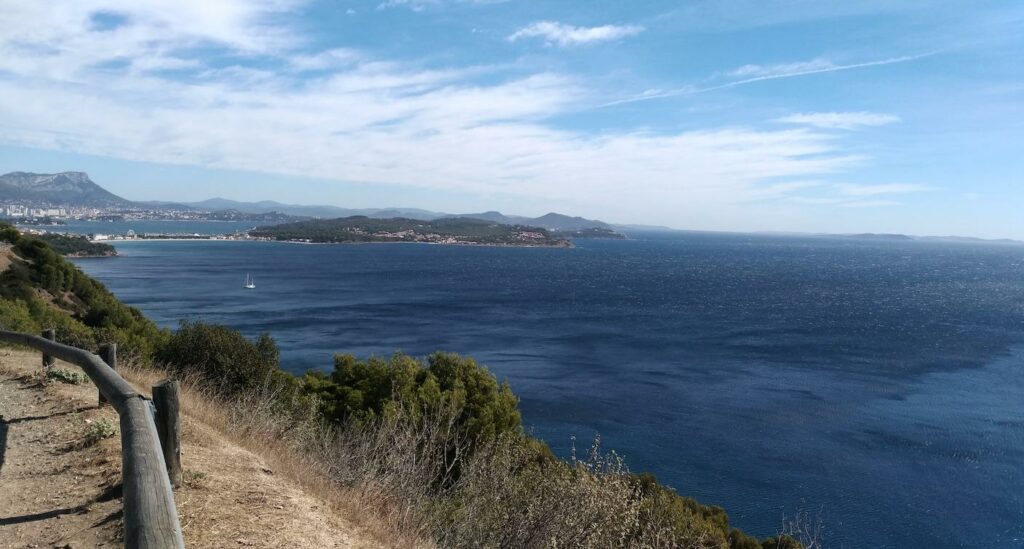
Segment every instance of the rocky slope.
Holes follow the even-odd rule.
[[[23,172],[13,172],[0,176],[0,201],[15,201],[19,200],[32,202],[93,207],[107,207],[130,206],[131,202],[104,189],[92,181],[85,172],[65,172],[53,174],[39,174]]]

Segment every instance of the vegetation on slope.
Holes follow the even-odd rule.
[[[34,237],[45,242],[56,252],[67,257],[108,257],[116,255],[116,249],[112,246],[108,244],[100,242],[91,242],[86,236],[74,235],[67,235],[52,233],[47,233]]]
[[[319,243],[408,242],[534,246],[567,246],[567,241],[553,237],[546,229],[516,225],[507,225],[467,218],[445,218],[429,221],[401,218],[380,219],[360,216],[323,220],[312,220],[258,228],[250,232],[250,236],[285,241],[297,241]]]
[[[120,303],[100,284],[90,279],[41,241],[2,226],[0,239],[12,243],[20,258],[0,275],[0,326],[4,328],[38,333],[43,327],[56,327],[61,341],[87,348],[112,340],[133,357],[152,358],[179,376],[201,381],[238,413],[240,429],[260,428],[274,444],[286,446],[322,470],[340,488],[357,491],[367,505],[397,529],[435,540],[440,546],[547,547],[551,546],[678,547],[734,549],[794,549],[802,545],[785,534],[759,541],[731,527],[722,508],[702,505],[658,483],[651,475],[634,475],[614,452],[604,452],[598,438],[583,457],[560,461],[545,444],[523,432],[516,398],[509,387],[471,359],[441,352],[422,360],[398,353],[387,359],[373,358],[363,361],[347,355],[337,355],[332,373],[311,372],[299,379],[280,370],[276,343],[266,334],[253,341],[226,327],[186,321],[174,334],[158,329],[137,311]]]
[[[9,244],[17,256],[13,258],[8,268],[0,272],[0,321],[5,329],[36,333],[45,328],[56,328],[58,341],[95,351],[100,343],[116,342],[123,356],[151,357],[156,350],[162,346],[169,336],[167,332],[158,328],[137,309],[123,304],[101,284],[84,274],[45,242],[36,237],[21,234],[11,226],[0,223],[0,245]]]

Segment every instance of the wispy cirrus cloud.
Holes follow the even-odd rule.
[[[770,65],[745,65],[730,72],[730,75],[743,79],[707,88],[703,91],[726,88],[774,79],[794,77],[896,64],[920,59],[932,55],[932,53],[918,55],[900,56],[856,63],[838,64],[823,58],[819,58],[808,61]]]
[[[935,190],[933,186],[919,184],[897,183],[889,183],[887,184],[837,184],[834,186],[841,195],[847,196],[864,197],[885,195],[904,194],[926,192]]]
[[[522,28],[509,36],[508,40],[512,42],[530,38],[538,38],[543,40],[547,43],[562,46],[582,45],[615,40],[638,34],[644,31],[644,27],[632,25],[606,25],[591,27],[579,27],[553,21],[539,21]]]
[[[765,186],[759,198],[793,204],[847,209],[852,208],[863,209],[902,206],[901,198],[913,194],[933,191],[937,189],[929,185],[904,183],[861,184],[835,183],[819,180],[797,181]]]
[[[639,102],[704,93],[732,88],[770,80],[807,76],[817,74],[858,69],[909,62],[932,55],[932,53],[919,55],[901,56],[849,64],[836,64],[828,60],[820,58],[808,61],[769,65],[744,65],[725,74],[730,77],[739,78],[724,83],[702,86],[690,84],[670,89],[648,90],[633,96],[606,102],[600,107],[606,107]]]
[[[448,4],[495,4],[505,2],[509,0],[385,0],[376,6],[378,10],[403,7],[416,11],[422,11],[432,7],[439,7]]]
[[[806,125],[822,128],[831,129],[853,130],[865,127],[875,127],[900,122],[900,117],[889,114],[861,111],[857,112],[831,112],[797,113],[773,120],[782,123]]]
[[[827,59],[823,58],[810,59],[812,60],[787,63],[765,65],[751,64],[744,65],[728,72],[727,74],[732,77],[745,79],[769,76],[788,75],[833,69],[833,70],[840,66]]]

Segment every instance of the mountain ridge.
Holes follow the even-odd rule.
[[[51,174],[42,174],[27,172],[11,172],[0,176],[0,199],[11,200],[32,200],[54,204],[75,205],[90,207],[114,207],[131,205],[132,202],[110,192],[91,180],[85,172],[68,171]]]
[[[92,181],[85,172],[62,172],[54,174],[40,174],[28,172],[11,172],[0,177],[0,200],[36,200],[52,203],[92,207],[115,207],[206,212],[232,211],[250,214],[281,214],[298,217],[331,219],[361,216],[377,219],[390,219],[399,218],[428,221],[450,218],[469,218],[509,225],[520,225],[543,228],[552,231],[570,232],[591,229],[615,230],[618,226],[601,221],[551,212],[539,217],[509,215],[493,210],[480,213],[454,214],[417,208],[399,207],[371,208],[349,208],[327,205],[289,204],[271,200],[248,202],[218,197],[193,202],[179,201],[131,201],[111,193]]]

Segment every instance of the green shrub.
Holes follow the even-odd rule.
[[[74,385],[84,384],[90,381],[90,379],[85,373],[61,368],[49,368],[46,373],[46,379]]]
[[[299,382],[297,378],[279,369],[279,352],[275,342],[268,334],[262,334],[254,341],[247,340],[239,331],[224,326],[207,324],[201,322],[183,321],[177,331],[170,335],[156,353],[156,358],[169,369],[184,374],[196,374],[215,386],[221,393],[231,396],[257,390],[270,390],[279,394],[282,401],[290,401],[298,398]]]
[[[394,413],[399,402],[408,407],[415,416],[445,408],[458,409],[458,428],[470,440],[485,439],[520,429],[521,421],[517,399],[506,383],[499,383],[491,373],[472,359],[449,353],[435,353],[428,358],[426,363],[398,352],[389,359],[373,357],[362,362],[351,355],[339,355],[335,357],[334,371],[329,375],[318,372],[308,373],[303,379],[304,392],[318,398],[323,416],[339,424],[349,421],[365,421]]]
[[[40,333],[41,329],[36,321],[33,317],[30,309],[24,300],[14,300],[2,299],[0,302],[0,329],[30,333]]]
[[[86,447],[93,446],[101,440],[112,437],[117,433],[117,429],[112,421],[106,418],[101,418],[91,423],[90,422],[85,434],[81,441],[81,446]]]
[[[116,251],[114,247],[108,244],[104,243],[91,242],[86,236],[66,235],[52,233],[48,233],[35,237],[45,242],[57,253],[63,255],[96,256],[102,256],[115,255]]]

